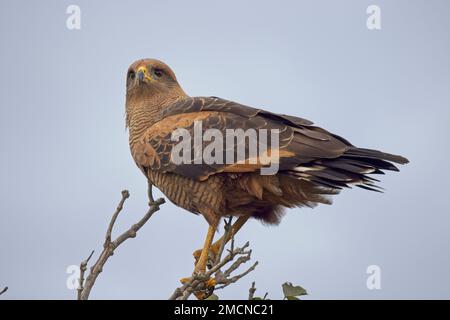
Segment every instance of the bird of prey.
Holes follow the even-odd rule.
[[[156,186],[175,204],[193,213],[203,215],[209,225],[204,247],[193,254],[196,258],[195,272],[205,272],[209,254],[217,254],[222,242],[231,240],[221,238],[213,244],[214,235],[221,218],[227,216],[238,217],[232,228],[234,235],[250,217],[268,224],[278,224],[283,215],[283,208],[312,207],[319,203],[330,204],[329,196],[336,194],[342,189],[353,185],[369,190],[380,191],[372,174],[383,174],[383,170],[399,171],[393,163],[404,164],[409,161],[401,156],[355,146],[345,139],[316,126],[310,121],[295,116],[273,113],[216,97],[191,97],[184,92],[170,67],[161,61],[153,59],[143,59],[135,62],[128,68],[126,90],[126,124],[129,129],[129,142],[133,159],[152,185]],[[182,128],[186,132],[194,134],[195,126],[200,121],[202,133],[212,128],[225,135],[228,129],[254,129],[279,130],[278,159],[279,170],[273,175],[261,175],[262,170],[267,164],[262,161],[237,161],[233,163],[173,162],[172,152],[178,142],[172,135],[175,130]],[[236,153],[237,143],[232,152]],[[221,151],[227,152],[226,145]],[[205,147],[205,141],[199,141]]]

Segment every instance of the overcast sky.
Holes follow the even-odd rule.
[[[257,269],[238,283],[217,294],[223,299],[246,298],[251,281],[256,281],[257,296],[268,291],[270,299],[282,298],[281,283],[290,281],[306,288],[310,295],[305,299],[360,298],[450,298],[450,221],[448,205],[448,184],[450,81],[450,3],[446,1],[225,1],[23,1],[1,0],[0,5],[1,58],[0,63],[0,136],[2,155],[0,159],[0,286],[9,286],[9,291],[0,298],[41,298],[74,299],[76,292],[67,288],[67,267],[80,263],[92,250],[101,251],[105,230],[123,189],[130,189],[131,196],[116,226],[116,234],[138,220],[146,212],[146,181],[130,156],[124,120],[125,79],[127,68],[134,60],[145,57],[160,58],[172,67],[185,91],[191,95],[213,95],[273,111],[304,117],[362,147],[376,148],[406,156],[412,161],[398,173],[383,176],[384,195],[353,188],[337,196],[332,206],[321,206],[314,209],[291,209],[278,227],[268,227],[251,220],[236,237],[237,245],[250,240],[254,259],[260,261]],[[92,299],[166,299],[178,284],[178,279],[189,275],[193,269],[192,251],[202,246],[207,227],[205,220],[168,203],[145,225],[136,238],[125,243],[109,261],[92,292]],[[81,30],[68,30],[66,9],[71,3],[81,7]],[[375,3],[381,8],[381,30],[368,30],[366,8]],[[372,264],[381,268],[381,290],[368,290],[366,269]]]

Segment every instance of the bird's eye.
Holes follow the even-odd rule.
[[[154,74],[159,78],[163,76],[164,75],[164,71],[160,69],[154,69]]]
[[[129,71],[128,76],[129,79],[133,80],[135,77],[135,72],[131,71]]]

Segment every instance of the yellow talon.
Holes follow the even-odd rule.
[[[214,290],[214,288],[217,284],[216,280],[212,278],[211,278],[204,282],[204,289],[201,290],[193,293],[199,300],[203,300],[210,296]],[[183,285],[184,284],[191,280],[191,278],[181,278],[180,281]]]
[[[221,243],[216,244],[212,245],[209,251],[209,258],[211,258],[214,260],[217,256],[219,252],[220,247],[219,244]],[[201,255],[202,251],[202,249],[199,249],[195,251],[194,250],[193,255],[196,263],[197,263]]]
[[[212,278],[208,280],[205,284],[206,288],[210,288],[215,286],[217,283],[215,279]]]
[[[181,278],[180,281],[182,284],[188,283],[187,282],[191,279],[187,277],[186,277],[185,278]]]

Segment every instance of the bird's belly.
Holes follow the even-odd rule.
[[[220,177],[211,177],[205,181],[200,181],[188,178],[172,173],[165,173],[149,170],[148,177],[152,183],[166,195],[169,200],[178,206],[183,208],[193,213],[200,213],[204,215],[209,213],[204,213],[207,211],[212,215],[218,215],[220,216],[225,214],[224,209],[223,184],[223,179]]]

